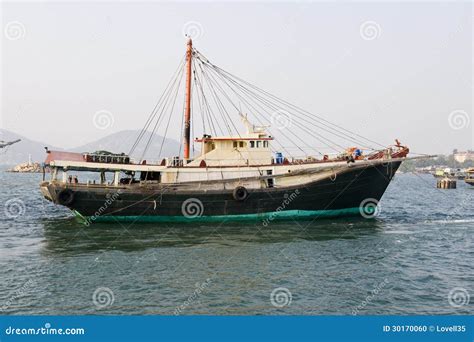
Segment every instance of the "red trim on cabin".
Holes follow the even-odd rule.
[[[84,154],[71,152],[55,151],[49,151],[48,150],[46,159],[44,164],[48,165],[53,161],[73,161],[82,162],[86,161],[86,160],[83,155]]]
[[[208,138],[200,139],[196,138],[195,141],[195,142],[210,141],[253,141],[263,141],[268,140],[266,141],[273,140],[275,139],[273,138]]]

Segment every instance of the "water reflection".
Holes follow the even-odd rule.
[[[182,247],[205,245],[214,245],[218,247],[233,247],[248,243],[257,244],[266,244],[295,242],[299,240],[314,241],[322,241],[340,239],[357,239],[363,236],[376,234],[380,232],[383,226],[383,222],[377,219],[369,220],[358,218],[350,218],[334,220],[302,221],[289,221],[273,222],[265,228],[260,221],[240,223],[230,222],[199,224],[186,223],[159,224],[143,223],[96,223],[87,227],[75,218],[48,220],[43,221],[46,253],[55,253],[80,254],[112,249],[128,252],[145,250],[151,248]]]

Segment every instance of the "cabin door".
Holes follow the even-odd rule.
[[[267,180],[267,184],[268,188],[273,188],[274,186],[274,178],[268,178]],[[273,175],[273,170],[268,170],[266,171],[267,175]]]

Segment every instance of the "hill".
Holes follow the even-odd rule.
[[[125,130],[111,134],[105,137],[90,143],[72,149],[73,152],[92,152],[100,150],[104,150],[116,153],[129,153],[141,130]],[[178,141],[171,139],[164,139],[164,143],[161,135],[154,134],[149,147],[144,157],[147,161],[157,161],[164,157],[170,157],[179,154],[180,145]],[[138,160],[142,155],[147,142],[151,134],[150,132],[146,132],[140,142],[140,143],[130,157]],[[161,149],[162,141],[163,143],[163,148]]]
[[[0,129],[0,140],[9,141],[20,139],[22,140],[15,144],[2,149],[0,149],[0,164],[7,165],[15,165],[20,163],[27,162],[30,154],[33,161],[43,161],[45,158],[45,151],[44,147],[47,146],[51,149],[61,150],[61,149],[46,143],[28,139],[26,137],[4,129]]]
[[[45,152],[44,147],[47,146],[51,150],[63,150],[62,148],[56,147],[44,142],[34,141],[8,130],[0,129],[0,140],[9,141],[21,138],[21,142],[0,150],[0,164],[7,165],[14,165],[28,161],[30,153],[32,161],[41,162],[45,159]],[[106,150],[115,153],[128,153],[133,145],[141,130],[125,130],[111,134],[93,142],[67,150],[75,152],[92,152],[100,150]],[[154,134],[147,152],[144,157],[148,162],[161,160],[161,158],[174,156],[179,154],[180,145],[178,141],[171,139],[163,139],[161,135]],[[139,145],[131,156],[133,158],[138,159],[142,156],[144,148],[152,133],[146,131]],[[163,148],[160,147],[163,142]]]

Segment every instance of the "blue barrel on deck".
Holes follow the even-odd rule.
[[[276,152],[275,155],[276,156],[275,159],[276,164],[282,164],[284,159],[283,156],[284,155],[280,152]]]

